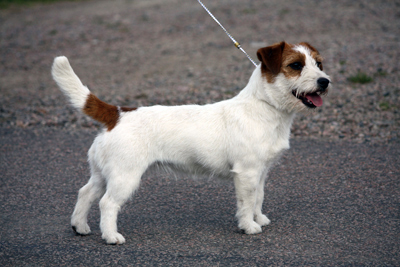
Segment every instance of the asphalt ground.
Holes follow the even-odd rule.
[[[92,131],[71,131],[55,128],[10,128],[0,127],[0,266],[400,266],[400,260],[400,178],[400,144],[395,142],[386,144],[375,144],[303,139],[292,139],[291,148],[272,171],[267,182],[264,210],[272,222],[261,234],[248,236],[239,231],[234,217],[235,211],[234,189],[232,183],[212,181],[205,179],[194,180],[184,175],[178,178],[172,174],[157,170],[147,173],[138,192],[125,206],[119,216],[119,230],[125,237],[128,243],[118,246],[105,245],[99,229],[99,210],[95,204],[89,217],[92,234],[86,237],[74,235],[69,222],[79,188],[85,184],[89,177],[86,153],[96,133]]]

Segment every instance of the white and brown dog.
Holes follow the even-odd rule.
[[[239,228],[247,234],[256,234],[262,231],[262,226],[268,225],[270,221],[262,212],[265,179],[269,169],[289,146],[290,129],[295,113],[304,110],[315,108],[322,105],[321,94],[325,94],[330,86],[329,76],[323,72],[321,58],[317,50],[306,42],[295,45],[283,42],[257,50],[257,55],[261,63],[254,71],[246,87],[234,98],[209,105],[159,106],[132,108],[117,107],[103,102],[93,95],[74,73],[66,57],[56,57],[52,69],[52,75],[64,94],[68,96],[73,106],[105,125],[105,129],[97,136],[88,153],[91,170],[90,181],[80,189],[76,206],[71,219],[72,227],[78,234],[85,235],[91,233],[86,219],[93,201],[100,199],[101,223],[102,238],[109,244],[123,244],[126,240],[117,230],[117,216],[121,207],[138,188],[143,174],[149,167],[158,163],[189,172],[210,175],[233,180],[237,199],[237,216]]]

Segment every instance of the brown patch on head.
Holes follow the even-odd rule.
[[[314,47],[308,43],[306,42],[302,42],[297,45],[300,45],[306,47],[312,52],[318,54],[319,54],[318,50]]]
[[[295,45],[287,45],[287,46],[283,53],[282,60],[282,73],[288,78],[295,78],[300,76],[302,69],[305,65],[306,57],[304,54],[297,51],[293,49]]]
[[[299,77],[301,73],[302,69],[305,65],[306,59],[306,55],[298,51],[294,50],[295,45],[290,44],[283,42],[266,47],[260,48],[257,52],[257,56],[261,63],[261,69],[262,73],[266,78],[269,83],[273,83],[276,77],[279,73],[283,73],[287,78],[292,78]],[[315,60],[317,62],[317,66],[323,71],[322,58],[319,53],[317,49],[307,43],[303,42],[298,44],[305,47],[309,50],[311,55]]]
[[[282,43],[275,44],[267,47],[261,48],[257,51],[257,56],[258,58],[261,62],[261,69],[262,73],[266,78],[268,82],[273,83],[274,79],[280,72],[282,64],[282,54],[287,44],[284,42],[280,42]]]
[[[306,42],[302,42],[298,44],[301,45],[309,49],[311,55],[317,63],[318,67],[322,70],[323,70],[323,66],[322,63],[323,59],[321,55],[320,55],[318,50],[314,47],[308,43]]]
[[[111,131],[115,127],[118,122],[120,116],[118,107],[108,104],[102,101],[92,94],[89,94],[88,99],[87,97],[86,103],[83,109],[83,112],[91,117],[96,120],[106,125],[108,131]],[[126,108],[122,107],[120,110],[125,112],[129,111],[136,110],[136,108]]]
[[[287,78],[290,78],[300,76],[301,69],[295,69],[289,66],[294,63],[296,63],[302,68],[305,64],[305,55],[293,49],[294,45],[289,44],[285,42],[282,42],[268,47],[262,48],[257,51],[258,58],[261,62],[261,69],[262,73],[266,78],[269,83],[273,83],[276,77],[279,73],[283,73]]]

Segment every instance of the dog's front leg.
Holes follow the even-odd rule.
[[[261,226],[265,226],[269,224],[270,224],[270,220],[268,219],[266,215],[262,214],[262,206],[264,199],[264,187],[266,178],[266,174],[263,174],[261,178],[259,184],[259,186],[257,188],[257,192],[256,203],[254,213],[254,220]]]
[[[261,226],[254,221],[254,212],[256,207],[257,199],[257,188],[260,182],[262,172],[251,170],[253,171],[248,170],[248,171],[237,172],[234,178],[234,182],[237,200],[237,211],[236,216],[238,220],[240,229],[244,230],[246,234],[256,234],[262,232]]]

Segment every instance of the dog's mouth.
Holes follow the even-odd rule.
[[[322,91],[318,91],[311,93],[299,93],[295,90],[293,90],[292,93],[295,97],[302,101],[302,103],[306,106],[310,108],[314,108],[322,106],[323,102],[322,98],[321,97]]]

